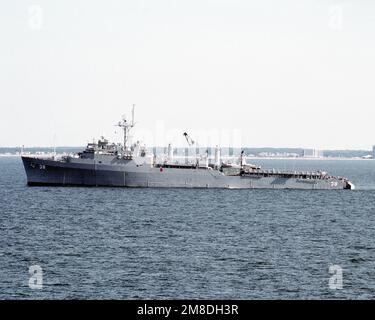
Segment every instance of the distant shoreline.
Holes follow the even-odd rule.
[[[362,160],[371,159],[374,153],[373,150],[348,150],[350,149],[344,150],[321,150],[298,148],[285,148],[281,147],[277,148],[265,147],[260,148],[250,147],[244,147],[240,148],[236,147],[221,147],[222,153],[221,151],[222,158],[231,155],[239,157],[242,150],[243,150],[249,159],[279,159],[283,160],[288,159],[307,159],[342,160]],[[23,149],[23,154],[52,154],[54,148],[46,147],[27,147]],[[55,151],[58,154],[69,154],[81,152],[84,148],[83,146],[81,147],[56,147]],[[7,156],[11,155],[15,156],[20,154],[22,149],[14,147],[0,147],[0,156]],[[148,150],[159,155],[166,154],[167,150],[167,147],[149,147]],[[187,148],[181,147],[173,147],[174,155],[177,156],[184,156]],[[198,151],[202,154],[208,150],[210,156],[214,156],[214,148],[209,146],[207,147],[200,147]],[[191,151],[190,149],[189,154],[196,153]]]

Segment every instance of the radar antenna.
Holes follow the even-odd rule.
[[[136,126],[135,125],[135,104],[133,104],[132,109],[132,127]]]
[[[125,153],[127,150],[127,143],[129,139],[129,134],[131,130],[135,125],[134,118],[134,114],[135,106],[133,103],[132,112],[132,118],[131,123],[127,121],[126,117],[124,116],[123,115],[122,121],[118,122],[119,123],[115,125],[123,129],[124,134],[123,141],[123,148]]]

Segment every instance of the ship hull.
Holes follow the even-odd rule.
[[[68,163],[51,160],[36,158],[22,157],[23,162],[27,177],[27,185],[32,186],[52,185],[61,186],[110,186],[125,187],[125,172],[121,166],[104,165],[93,163]]]
[[[315,189],[319,190],[338,189],[352,189],[347,181],[335,178],[325,179],[308,179],[288,178],[277,176],[229,176],[225,175],[219,171],[205,168],[191,168],[187,169],[167,168],[157,168],[150,166],[136,166],[132,162],[122,163],[115,163],[100,164],[95,162],[81,163],[69,163],[46,159],[26,157],[22,157],[27,177],[27,183],[31,186],[53,185],[66,186],[98,186],[121,187],[142,187],[165,188],[216,188],[239,189],[303,189],[310,190]]]

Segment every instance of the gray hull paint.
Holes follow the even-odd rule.
[[[166,168],[162,169],[149,166],[136,166],[133,161],[125,160],[119,160],[115,158],[91,161],[76,159],[71,162],[65,162],[38,158],[22,157],[29,185],[55,185],[96,186],[131,187],[201,188],[257,189],[346,189],[346,182],[338,178],[324,179],[306,179],[274,177],[227,176],[219,171],[210,169],[186,169]]]

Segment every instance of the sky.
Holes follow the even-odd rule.
[[[0,146],[81,146],[102,135],[121,143],[121,135],[115,125],[125,113],[129,116],[132,104],[136,104],[136,125],[133,140],[141,140],[149,146],[185,145],[182,133],[186,132],[201,145],[223,145],[255,147],[298,147],[330,149],[370,149],[375,142],[375,78],[375,2],[370,0],[283,0],[183,0],[97,1],[90,0],[34,1],[0,1]]]

